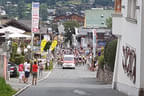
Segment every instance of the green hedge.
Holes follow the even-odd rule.
[[[108,65],[113,73],[115,60],[116,52],[117,44],[117,40],[112,40],[111,42],[107,43],[106,47],[105,45],[104,56],[104,63]]]
[[[5,80],[4,79],[0,77],[0,96],[11,96],[17,92],[13,89],[12,89],[10,85],[6,84]]]

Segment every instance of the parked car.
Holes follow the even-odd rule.
[[[17,67],[15,63],[9,62],[8,63],[8,70],[10,73],[10,77],[16,77],[17,75]]]
[[[75,62],[74,55],[64,55],[62,67],[64,68],[62,69],[67,68],[71,68],[75,69]]]

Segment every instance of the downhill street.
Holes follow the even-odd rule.
[[[52,72],[47,79],[44,80],[38,83],[38,85],[29,87],[29,88],[22,92],[19,96],[127,96],[123,94],[111,89],[111,85],[109,84],[105,84],[101,82],[96,82],[96,72],[90,72],[87,68],[86,66],[76,67],[76,69],[63,69],[60,67],[56,66]]]

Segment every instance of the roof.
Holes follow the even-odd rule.
[[[85,13],[86,23],[86,27],[107,27],[106,24],[106,19],[113,16],[110,15],[115,12],[113,11],[115,10],[110,10],[96,9],[92,9],[90,10],[86,10]]]
[[[13,26],[20,29],[25,30],[27,32],[31,32],[31,20],[15,20],[13,19],[9,21],[4,25],[7,26]],[[41,26],[40,28],[40,32],[39,32],[35,34],[40,34],[41,31],[41,34],[46,34],[47,32],[47,27],[45,27]]]
[[[71,14],[67,17],[71,18],[73,16],[77,16],[83,19],[84,19],[84,17],[80,15],[76,14]]]
[[[16,20],[11,20],[4,25],[9,26],[13,26],[20,29],[25,30],[27,32],[31,32],[31,26],[30,28],[28,24],[25,24]]]
[[[31,20],[19,20],[17,21],[27,26],[31,29]],[[39,34],[41,31],[41,34],[46,34],[47,32],[47,27],[45,27],[41,26],[40,28],[40,32],[39,32],[35,34]]]
[[[67,15],[56,16],[54,19],[55,22],[62,20],[72,20],[70,19],[74,20],[72,19],[79,21],[80,22],[84,22],[84,17],[80,15],[76,14],[71,14],[67,16]],[[73,16],[76,16],[78,18],[73,18]],[[79,18],[83,19],[81,20],[77,19]]]

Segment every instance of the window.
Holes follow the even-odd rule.
[[[136,19],[136,0],[128,0],[128,11],[127,9],[128,12],[127,17],[134,19]]]

